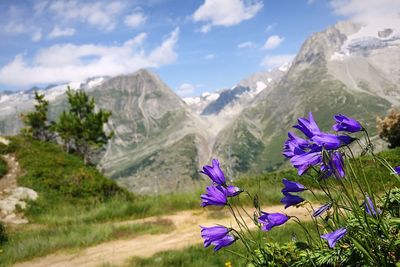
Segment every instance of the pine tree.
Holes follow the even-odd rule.
[[[112,136],[112,133],[108,134],[104,131],[103,126],[108,122],[111,112],[100,109],[99,111],[95,112],[95,103],[93,98],[89,98],[84,91],[75,91],[68,88],[67,92],[68,100],[70,107],[69,111],[64,111],[60,116],[55,128],[60,137],[63,141],[65,149],[69,152],[74,151],[83,157],[85,164],[91,164],[91,153],[95,150],[100,148],[105,145]]]
[[[30,135],[34,138],[44,141],[48,141],[54,136],[51,128],[51,124],[48,120],[47,115],[49,102],[44,98],[44,94],[41,94],[35,91],[35,99],[37,103],[35,106],[35,111],[25,114],[21,114],[22,120],[26,127],[23,128],[23,132]]]

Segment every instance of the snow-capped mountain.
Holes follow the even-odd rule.
[[[229,89],[221,89],[211,93],[207,92],[197,97],[188,97],[183,99],[195,113],[202,115],[202,116],[217,115],[225,113],[232,115],[240,113],[242,109],[250,104],[256,95],[263,91],[266,93],[270,91],[273,87],[281,78],[288,69],[291,63],[286,63],[281,66],[270,71],[259,72],[251,75]]]

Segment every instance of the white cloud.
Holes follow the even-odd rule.
[[[215,58],[215,54],[208,54],[204,57],[206,60],[210,60]]]
[[[55,1],[49,2],[48,3],[47,9],[54,14],[54,16],[62,20],[69,21],[78,21],[89,24],[102,30],[109,31],[113,30],[116,27],[118,19],[125,6],[123,2],[114,1],[108,2],[91,2],[72,0],[59,0]],[[45,3],[40,8],[41,10],[45,9]]]
[[[263,7],[263,2],[259,0],[206,0],[194,13],[192,17],[195,22],[206,22],[206,24],[202,26],[200,31],[204,33],[208,32],[214,26],[223,26],[227,27],[236,25],[241,23],[242,21],[252,19]]]
[[[372,34],[373,32],[376,36],[377,31],[387,28],[392,28],[400,32],[400,0],[365,0],[361,1],[357,0],[331,0],[330,3],[335,14],[347,17],[351,20],[362,23],[369,26],[362,29],[364,35]]]
[[[56,25],[50,33],[49,32],[48,38],[51,39],[57,38],[60,37],[69,36],[73,36],[76,32],[77,31],[73,28],[68,28],[70,27],[65,28],[61,28],[57,26]]]
[[[267,69],[271,69],[282,66],[283,64],[291,62],[295,56],[294,54],[284,54],[282,55],[274,55],[270,56],[270,55],[265,56],[261,63],[260,64],[263,68]]]
[[[266,41],[263,47],[265,49],[274,49],[280,45],[284,40],[284,38],[277,35],[271,35]]]
[[[239,44],[238,45],[237,47],[241,49],[244,48],[251,48],[255,46],[256,45],[252,42],[250,41],[246,41],[248,42],[244,42]]]
[[[196,88],[196,86],[189,83],[184,83],[180,85],[176,91],[176,92],[179,96],[184,97],[189,96],[193,94]]]
[[[42,30],[39,28],[35,26],[30,26],[13,20],[4,26],[4,31],[9,34],[18,35],[23,34],[28,35],[30,36],[32,41],[35,42],[40,41],[42,37]]]
[[[273,23],[271,24],[270,24],[266,27],[265,32],[269,32],[276,27],[277,23]]]
[[[129,27],[136,28],[143,25],[146,22],[147,18],[143,13],[139,12],[135,12],[127,16],[125,16],[124,20],[124,24]]]
[[[80,45],[70,44],[64,44],[56,45],[40,50],[34,57],[32,61],[28,61],[22,54],[17,55],[10,63],[0,68],[0,83],[10,85],[28,85],[48,83],[54,83],[66,81],[76,81],[85,79],[89,77],[104,75],[116,75],[130,73],[140,68],[157,67],[167,64],[173,63],[177,57],[175,50],[175,44],[177,43],[179,34],[179,28],[176,28],[160,45],[151,51],[147,52],[141,46],[146,34],[142,33],[121,45],[108,46],[91,44]]]

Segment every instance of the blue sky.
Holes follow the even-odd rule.
[[[230,87],[250,74],[275,67],[291,59],[297,52],[306,38],[314,32],[320,31],[339,20],[351,16],[353,10],[341,12],[337,5],[349,6],[357,0],[190,0],[85,1],[67,0],[7,1],[3,0],[0,4],[0,90],[9,89],[27,89],[34,85],[43,85],[65,81],[77,81],[93,76],[126,74],[141,68],[149,68],[156,72],[170,87],[183,96],[197,95],[205,91],[210,91]]]

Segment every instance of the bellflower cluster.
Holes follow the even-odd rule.
[[[334,176],[342,178],[345,176],[342,154],[336,150],[353,142],[355,139],[345,134],[339,135],[323,132],[320,129],[316,123],[311,111],[308,118],[298,118],[298,124],[293,127],[301,131],[307,138],[307,140],[297,136],[292,132],[288,132],[288,138],[284,144],[283,155],[288,158],[294,167],[298,170],[298,174],[302,175],[312,167],[319,167],[324,174],[324,177]],[[336,123],[333,127],[334,130],[339,131],[355,132],[363,129],[357,121],[344,115],[339,114],[334,116]]]
[[[290,131],[283,147],[283,154],[297,170],[299,177],[312,168],[317,174],[310,173],[316,186],[306,187],[301,183],[284,178],[282,180],[283,187],[281,191],[283,195],[280,201],[283,205],[282,210],[292,206],[302,206],[307,210],[321,239],[317,241],[307,225],[303,224],[300,218],[294,214],[262,211],[258,196],[253,196],[248,192],[228,183],[217,159],[213,159],[211,165],[204,166],[201,172],[210,178],[212,184],[206,187],[206,193],[201,195],[201,206],[226,206],[236,221],[235,228],[218,225],[209,227],[201,226],[201,235],[204,240],[204,247],[214,246],[214,252],[228,246],[239,240],[244,246],[245,254],[230,251],[255,267],[270,266],[270,260],[282,267],[275,260],[276,253],[282,253],[290,258],[295,252],[294,265],[315,266],[353,266],[391,266],[400,260],[396,253],[400,247],[397,242],[400,235],[400,227],[393,223],[397,221],[392,219],[395,213],[389,210],[389,205],[380,206],[382,210],[378,209],[379,195],[373,193],[368,177],[362,166],[363,160],[356,161],[351,144],[356,139],[347,134],[363,131],[365,138],[358,142],[363,153],[370,153],[376,160],[372,161],[383,165],[394,172],[396,179],[400,173],[400,166],[393,167],[373,153],[373,146],[367,132],[358,121],[342,114],[335,115],[332,129],[335,133],[322,132],[310,112],[307,118],[300,118],[294,128],[301,132],[301,137]],[[304,231],[307,244],[303,246],[303,241],[295,243],[294,252],[287,251],[286,247],[282,247],[282,251],[268,251],[268,243],[265,247],[253,235],[248,223],[252,222],[263,231],[268,232],[274,228],[285,224],[289,219],[299,224]],[[241,197],[249,197],[255,208],[254,212],[248,212],[247,207],[241,206]],[[307,189],[315,198],[306,201],[300,194]],[[320,203],[314,210],[313,201]],[[349,172],[345,174],[345,163]],[[324,179],[332,176],[338,179]],[[344,243],[338,248],[338,242]]]

